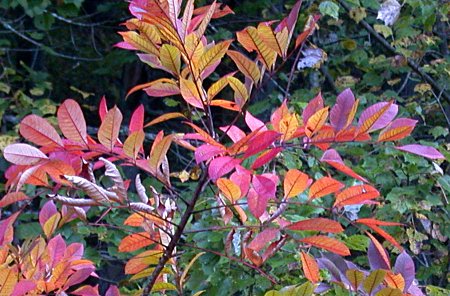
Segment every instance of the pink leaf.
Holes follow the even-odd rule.
[[[245,121],[247,125],[250,129],[252,131],[259,130],[257,129],[261,128],[261,131],[266,131],[267,129],[262,121],[258,119],[251,114],[247,111],[245,115]]]
[[[107,291],[106,292],[105,296],[121,296],[119,290],[116,285],[110,285]]]
[[[102,96],[99,106],[99,115],[102,122],[108,111],[106,100],[106,97],[104,96]]]
[[[57,209],[53,201],[51,200],[45,203],[45,204],[41,209],[39,213],[39,222],[42,227],[44,227],[45,222],[51,217],[55,214],[57,213]]]
[[[228,126],[220,127],[220,130],[226,133],[234,143],[238,142],[240,140],[245,137],[245,133],[239,128],[237,126],[231,125],[233,126]]]
[[[302,114],[302,118],[305,126],[308,121],[308,119],[318,111],[323,108],[324,108],[324,104],[323,99],[321,93],[320,93],[312,100],[311,100],[305,108]]]
[[[144,122],[144,107],[141,103],[138,108],[132,114],[129,126],[129,134],[133,133],[131,132],[139,131],[143,130]]]
[[[232,171],[235,167],[237,165],[241,162],[240,161],[231,157],[227,156],[222,156],[224,157],[219,157],[212,160],[209,165],[208,170],[209,177],[214,181],[226,174]]]
[[[36,288],[36,284],[34,281],[30,280],[20,280],[15,286],[11,296],[21,296],[25,295],[30,291]]]
[[[232,181],[237,185],[238,185],[241,191],[241,198],[246,195],[249,189],[251,180],[251,174],[247,171],[240,168],[240,166],[237,166],[235,172],[231,174],[230,179]]]
[[[402,146],[398,147],[395,147],[395,149],[414,154],[425,157],[431,159],[445,159],[445,158],[438,150],[434,148],[429,146],[425,146],[417,144],[411,144],[409,145]]]
[[[351,90],[347,88],[341,93],[337,97],[336,103],[333,107],[330,112],[330,121],[331,125],[336,132],[346,128],[348,126],[349,116],[352,112],[353,107],[355,103],[355,98]]]
[[[264,176],[254,175],[252,179],[252,185],[258,195],[264,199],[267,199],[274,198],[276,193],[276,182],[270,178],[266,176]]]
[[[78,284],[83,282],[84,281],[94,272],[95,268],[93,267],[89,268],[86,268],[78,270],[70,276],[66,283],[64,285],[64,289],[68,289],[70,287]]]
[[[17,212],[13,214],[9,217],[8,218],[1,221],[0,222],[0,246],[4,246],[8,243],[12,242],[13,238],[13,224],[17,218],[21,211],[17,211]]]
[[[273,143],[280,135],[279,132],[267,130],[269,131],[264,131],[259,133],[252,139],[251,144],[246,151],[243,158],[247,158],[264,150],[270,147]]]
[[[66,244],[64,240],[60,234],[58,234],[58,235],[50,240],[47,245],[47,249],[49,257],[50,257],[51,267],[53,267],[61,261],[64,257],[64,256],[66,249]]]
[[[220,147],[208,144],[204,144],[198,147],[197,147],[194,154],[195,154],[196,163],[199,164],[199,163],[210,159],[215,156],[220,155],[218,154],[224,153],[224,150]]]
[[[32,146],[27,144],[23,144],[19,143],[20,144],[12,144],[7,146],[3,151],[3,155],[6,160],[14,164],[21,165],[32,165],[38,163],[39,161],[49,159],[46,155],[38,149]]]
[[[251,213],[257,218],[261,217],[264,213],[266,209],[268,202],[268,198],[260,197],[253,188],[250,188],[247,195],[248,202],[248,206]]]
[[[98,285],[96,286],[91,286],[85,285],[70,293],[74,295],[85,296],[98,296],[100,295],[98,291]]]

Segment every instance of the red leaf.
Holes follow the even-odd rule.
[[[101,144],[111,151],[112,151],[117,141],[119,135],[121,124],[123,117],[119,109],[115,106],[109,110],[105,117],[105,118],[100,127],[98,131],[98,139]]]
[[[309,193],[309,199],[313,199],[322,197],[329,194],[334,193],[338,191],[344,187],[344,184],[330,177],[322,177],[322,178],[313,183],[310,188]]]
[[[0,208],[2,208],[19,201],[26,200],[28,200],[29,199],[27,195],[26,195],[22,192],[11,192],[7,194],[0,200]]]
[[[417,144],[409,144],[411,145],[407,145],[398,147],[394,147],[395,149],[414,154],[425,157],[431,159],[445,159],[445,158],[438,150],[434,148],[429,146],[425,146]]]
[[[279,132],[267,130],[269,131],[264,131],[257,134],[252,140],[252,144],[251,146],[250,144],[245,152],[243,159],[247,158],[264,150],[269,148],[273,143],[280,135]]]
[[[395,222],[381,221],[376,219],[370,218],[360,218],[362,219],[358,219],[354,222],[361,223],[366,225],[373,224],[371,225],[384,226],[404,226],[402,225],[404,224]]]
[[[208,169],[208,173],[210,178],[214,181],[226,174],[232,171],[235,167],[237,165],[241,162],[240,161],[231,157],[227,156],[224,156],[213,159],[210,163]]]
[[[350,255],[350,251],[345,244],[333,238],[321,235],[316,235],[318,236],[313,236],[304,238],[299,240],[301,242],[320,248],[327,250],[338,255],[345,256],[346,256]]]
[[[260,167],[274,159],[278,153],[279,153],[284,150],[283,149],[282,147],[277,147],[264,152],[255,160],[251,167],[251,169],[255,170],[256,169]]]
[[[141,131],[143,130],[144,122],[144,107],[141,103],[138,108],[134,111],[131,117],[129,127],[129,135],[133,132],[137,131]]]
[[[344,231],[340,223],[336,222],[336,221],[324,218],[313,218],[296,222],[289,225],[286,228],[290,230],[307,231],[319,231],[333,233],[339,233]]]
[[[380,195],[378,191],[373,187],[369,185],[355,185],[344,190],[338,194],[337,193],[335,204],[334,202],[334,207],[342,207],[348,205],[361,204],[368,200],[375,199]]]
[[[241,193],[241,197],[245,196],[247,193],[249,189],[251,180],[251,174],[246,170],[241,168],[243,167],[237,165],[236,170],[236,171],[231,174],[230,179],[231,180],[240,187]]]
[[[354,171],[345,165],[342,159],[336,150],[332,149],[328,149],[330,150],[325,151],[321,159],[322,162],[325,162],[332,166],[338,170],[356,179],[360,180],[364,182],[367,182],[367,180],[354,172]]]
[[[62,141],[56,130],[48,122],[48,121],[41,117],[33,114],[25,117],[21,122],[19,131],[22,136],[29,141],[35,144],[42,146],[58,146],[62,147],[63,145]]]
[[[63,103],[58,110],[57,115],[59,126],[63,134],[66,138],[75,142],[80,143],[87,144],[87,136],[86,123],[81,109],[79,105],[75,100],[71,99],[66,99]]]
[[[319,271],[319,267],[316,260],[310,255],[302,251],[300,254],[300,258],[302,263],[302,268],[304,272],[306,278],[313,283],[315,283],[319,281],[320,277]]]
[[[357,103],[355,105],[355,98],[351,90],[347,88],[341,93],[337,97],[336,104],[332,108],[330,112],[330,121],[331,125],[336,132],[344,129],[350,125],[353,120],[355,114]]]
[[[280,231],[277,229],[271,228],[267,228],[261,232],[253,239],[251,243],[246,246],[246,247],[258,252],[264,248],[266,244],[275,239],[279,233]]]
[[[264,213],[267,207],[269,197],[265,196],[259,196],[256,191],[252,188],[251,187],[247,194],[248,206],[250,211],[256,218],[260,218]]]
[[[6,160],[14,164],[21,165],[32,165],[37,163],[43,160],[47,160],[49,158],[38,149],[34,147],[27,144],[11,144],[6,147],[3,151],[3,155]]]

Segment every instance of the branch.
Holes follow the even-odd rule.
[[[445,87],[443,88],[430,76],[424,71],[420,67],[413,59],[407,57],[407,62],[408,66],[421,76],[424,81],[431,85],[435,92],[441,94],[442,92],[442,96],[450,105],[450,95],[445,91]],[[385,48],[392,53],[398,55],[402,55],[385,39],[377,32],[372,28],[372,26],[362,19],[359,23],[361,25]],[[338,0],[339,4],[349,13],[351,9],[350,6],[343,0]]]
[[[25,35],[14,28],[9,24],[3,20],[0,20],[0,23],[7,29],[21,38],[36,46],[52,55],[63,58],[71,60],[82,61],[99,61],[103,59],[104,58],[98,57],[100,58],[90,58],[75,56],[73,56],[62,53],[57,52],[44,44],[40,43],[33,39]]]
[[[178,245],[185,228],[188,222],[191,217],[197,201],[207,185],[209,181],[207,173],[204,173],[197,186],[193,195],[192,199],[188,205],[178,225],[177,229],[170,242],[159,261],[158,264],[153,271],[146,284],[142,294],[144,296],[148,296],[165,265],[172,256],[174,249]]]

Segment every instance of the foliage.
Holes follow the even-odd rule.
[[[398,260],[411,261],[398,240],[379,226],[393,226],[397,228],[402,224],[372,217],[395,206],[396,196],[387,196],[388,206],[379,200],[380,192],[369,180],[374,177],[370,170],[355,169],[352,163],[364,157],[363,165],[384,157],[385,164],[406,152],[436,160],[445,158],[436,148],[403,141],[413,130],[418,120],[397,116],[400,107],[392,100],[377,102],[359,112],[359,101],[348,88],[339,94],[334,105],[328,107],[320,93],[298,112],[289,108],[287,99],[293,75],[291,70],[281,106],[271,113],[269,120],[258,119],[249,111],[257,92],[280,71],[288,59],[303,48],[306,39],[315,32],[318,15],[312,15],[306,20],[303,31],[293,38],[301,3],[296,3],[287,17],[275,26],[273,22],[265,22],[237,31],[237,41],[249,54],[245,53],[229,39],[219,42],[208,40],[205,34],[211,20],[223,17],[232,12],[228,6],[215,3],[195,9],[192,0],[184,4],[184,11],[178,1],[132,1],[129,8],[135,18],[124,22],[129,31],[121,32],[123,39],[116,47],[140,51],[138,57],[144,63],[171,75],[132,88],[128,94],[143,90],[151,97],[179,97],[186,110],[163,114],[144,125],[145,111],[142,105],[132,113],[125,139],[122,126],[123,116],[118,107],[108,108],[105,98],[99,104],[100,123],[96,138],[88,134],[86,121],[80,106],[74,99],[65,100],[57,110],[56,122],[62,135],[43,117],[31,114],[20,121],[19,134],[34,145],[20,143],[10,145],[3,150],[5,159],[14,164],[6,173],[8,193],[1,201],[3,207],[17,202],[27,205],[44,195],[62,207],[58,213],[52,202],[47,202],[40,212],[46,219],[39,219],[46,237],[32,240],[44,245],[62,238],[78,219],[91,227],[119,229],[131,232],[119,241],[109,237],[103,241],[117,243],[117,250],[109,246],[110,255],[126,258],[117,253],[132,253],[123,270],[135,281],[147,280],[141,289],[137,284],[122,285],[123,292],[148,294],[152,291],[175,291],[179,294],[207,291],[213,296],[241,291],[258,294],[275,286],[296,285],[268,293],[273,295],[296,292],[308,295],[326,291],[321,280],[339,282],[332,267],[324,263],[328,256],[350,256],[351,250],[366,251],[361,245],[368,242],[365,232],[371,241],[368,247],[370,267],[374,270],[364,281],[364,290],[370,295],[384,279],[386,285],[377,295],[408,292],[411,285],[397,285],[397,281],[415,279],[411,273],[398,275],[380,269],[390,270],[389,255],[373,235],[383,238],[395,247],[394,252],[402,252]],[[185,127],[178,130],[191,132],[167,134],[159,130],[148,152],[144,128],[182,117]],[[182,171],[173,171],[172,159],[178,149],[194,157]],[[365,273],[352,263],[346,263],[352,271],[343,278],[342,287],[353,291],[360,285],[348,285],[352,272],[355,279],[364,278]],[[397,159],[392,165],[406,166],[410,163],[421,162],[420,167],[427,170],[428,164],[416,156],[405,156],[404,162]],[[226,54],[239,70],[222,74],[219,66]],[[149,178],[142,182],[139,174],[131,181],[123,172],[132,166]],[[302,62],[316,68],[315,56],[324,57],[324,53],[311,49],[311,58]],[[351,151],[362,144],[378,154],[373,156],[363,150],[358,154]],[[230,117],[225,126],[215,128],[222,113]],[[3,232],[13,233],[9,218],[2,223]],[[82,281],[94,272],[90,262],[83,272]],[[23,188],[33,190],[33,198],[19,192]],[[326,250],[336,255],[317,256],[320,250]],[[20,267],[17,263],[2,268],[9,271]],[[195,273],[190,271],[198,262],[203,264]],[[327,4],[320,9],[328,11],[336,5]],[[320,271],[328,270],[332,277],[323,276]],[[75,277],[72,269],[64,278]],[[298,274],[310,282],[298,281]],[[49,239],[57,229],[62,233]],[[391,183],[391,193],[399,186]],[[286,272],[286,266],[291,266],[292,274]],[[296,264],[301,261],[302,274]],[[113,287],[108,293],[119,293]],[[80,295],[95,293],[85,290]],[[72,285],[62,285],[63,291]],[[51,206],[52,215],[45,211]]]

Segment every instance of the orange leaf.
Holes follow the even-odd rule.
[[[418,120],[414,120],[406,118],[397,118],[393,122],[382,131],[381,131],[377,141],[378,142],[399,140],[404,138],[410,134],[414,128]]]
[[[308,137],[311,138],[313,134],[320,130],[322,128],[326,121],[328,117],[328,111],[329,107],[324,107],[316,112],[316,113],[309,118],[306,124],[306,127],[305,132]]]
[[[334,207],[342,207],[346,205],[360,204],[365,201],[370,200],[376,198],[380,195],[378,191],[373,187],[369,185],[355,185],[344,190],[338,194],[337,193],[335,204],[334,202]]]
[[[381,221],[376,219],[370,218],[360,218],[362,219],[357,219],[355,222],[367,225],[371,225],[371,224],[379,226],[403,226],[403,224],[401,223],[395,222]]]
[[[0,201],[0,208],[5,207],[16,202],[29,199],[29,197],[22,192],[11,192],[3,196],[3,197]]]
[[[234,111],[238,112],[241,110],[240,106],[233,102],[225,100],[215,99],[217,100],[212,100],[210,103],[211,106],[215,106],[224,108],[225,109]]]
[[[71,99],[67,99],[69,100],[65,100],[58,110],[57,115],[59,126],[64,136],[68,139],[78,143],[82,143],[87,144],[87,136],[86,123],[81,109],[78,103]]]
[[[310,188],[309,193],[309,200],[322,197],[329,194],[334,193],[338,191],[344,187],[344,184],[330,177],[322,177],[322,178],[313,183]]]
[[[139,227],[142,226],[143,223],[147,221],[152,222],[158,225],[165,225],[165,221],[153,214],[141,212],[136,212],[131,215],[124,221],[124,225]]]
[[[234,62],[240,71],[247,77],[251,79],[256,84],[259,82],[261,75],[260,71],[256,63],[249,59],[241,53],[237,51],[229,50],[228,50],[227,54]]]
[[[118,250],[120,252],[132,252],[152,244],[158,243],[157,239],[159,239],[155,232],[152,236],[147,232],[139,232],[141,233],[136,233],[129,235],[122,239],[122,240],[119,245]]]
[[[379,227],[375,225],[371,224],[366,224],[367,226],[376,232],[391,243],[397,248],[398,248],[400,252],[404,250],[403,249],[399,243],[389,234],[385,231]]]
[[[239,186],[232,181],[228,179],[223,178],[219,178],[217,181],[217,185],[220,190],[224,195],[226,197],[233,203],[235,203],[241,196],[241,191]]]
[[[300,256],[302,264],[302,268],[304,272],[306,278],[313,283],[315,283],[319,281],[320,280],[319,267],[316,260],[310,255],[302,251],[300,254]]]
[[[203,109],[203,102],[201,96],[197,87],[195,83],[191,80],[183,79],[185,78],[180,78],[180,88],[181,94],[184,100],[190,105],[200,109]]]
[[[177,112],[172,112],[170,113],[166,113],[152,120],[143,127],[146,127],[151,126],[168,120],[181,117],[185,118],[184,114]]]
[[[321,159],[320,160],[321,162],[325,162],[332,166],[338,170],[356,179],[360,180],[364,182],[367,182],[367,180],[354,172],[352,169],[345,165],[345,164],[340,156],[336,150],[332,149],[327,149],[329,150],[325,151]]]
[[[146,268],[150,265],[154,265],[158,264],[160,258],[163,254],[163,250],[148,250],[139,254],[128,260],[125,266],[125,274],[134,274],[138,273]]]
[[[309,184],[310,179],[309,179],[308,175],[307,175],[300,171],[295,169],[292,169],[287,172],[285,177],[284,180],[284,195],[286,198],[290,198],[296,196],[301,193],[308,187],[310,183]]]
[[[344,231],[340,223],[336,222],[336,221],[324,218],[313,218],[311,219],[303,220],[289,224],[286,228],[291,230],[310,231],[318,231],[334,233],[339,233]]]
[[[247,28],[237,33],[237,37],[238,41],[242,44],[247,51],[251,52],[255,50],[257,51],[259,59],[261,60],[266,68],[270,70],[274,64],[278,54],[265,44],[260,37],[256,28],[252,27],[247,27]]]
[[[122,120],[123,118],[122,114],[118,108],[115,106],[109,110],[104,119],[98,131],[98,139],[100,143],[111,151],[112,151],[118,139],[119,134]]]
[[[281,139],[282,141],[286,141],[292,138],[299,126],[299,123],[297,117],[295,113],[291,113],[293,114],[287,114],[280,120],[279,125],[279,132],[283,134],[282,138]]]
[[[395,274],[391,271],[387,271],[387,272],[384,279],[386,283],[389,287],[403,291],[405,287],[405,281],[401,273]]]
[[[173,139],[173,135],[168,135],[170,136],[166,136],[159,141],[158,142],[154,142],[149,160],[149,163],[150,167],[156,171],[158,170],[161,164],[166,156],[171,144]]]
[[[326,236],[320,235],[316,235],[318,236],[312,236],[300,239],[299,241],[316,247],[321,248],[341,256],[346,256],[350,255],[350,251],[346,245],[336,239]]]
[[[21,122],[19,131],[22,136],[29,141],[35,144],[42,146],[58,146],[62,147],[63,145],[62,141],[60,137],[54,127],[45,119],[39,116],[33,114],[25,117]]]

